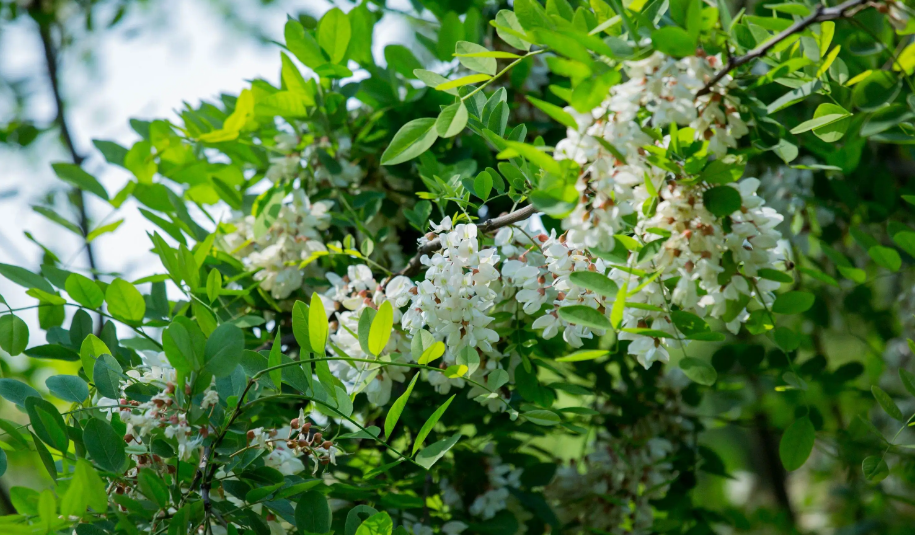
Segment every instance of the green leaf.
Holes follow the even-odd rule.
[[[580,350],[565,356],[556,359],[557,362],[577,362],[597,359],[609,354],[609,350],[603,350],[598,349],[594,350]]]
[[[53,480],[57,481],[58,475],[54,459],[44,444],[34,433],[30,433],[33,440],[34,447],[47,471]]]
[[[467,55],[470,54],[488,52],[488,49],[480,45],[466,41],[458,41],[455,46],[455,55],[457,55],[460,63],[469,70],[490,75],[491,76],[495,75],[497,70],[497,59],[490,57],[472,57]]]
[[[122,166],[127,153],[127,149],[117,143],[112,141],[93,139],[93,144],[103,155],[107,162],[117,165]]]
[[[32,206],[33,211],[62,226],[79,236],[83,235],[81,228],[79,226],[65,218],[52,209],[41,206]]]
[[[216,269],[211,269],[208,275],[206,285],[206,293],[210,303],[213,303],[218,297],[222,288],[222,277],[220,272]]]
[[[531,43],[521,37],[525,35],[524,29],[519,22],[517,17],[513,11],[503,9],[498,12],[495,18],[494,25],[499,36],[505,43],[517,49],[526,51],[530,50]]]
[[[699,178],[710,184],[726,184],[735,182],[741,178],[746,167],[746,163],[730,164],[719,159],[711,162],[701,172]]]
[[[333,63],[340,63],[345,58],[347,49],[351,38],[351,28],[349,20],[343,11],[338,8],[333,8],[322,17],[317,29],[317,41],[320,46],[327,54],[330,59]]]
[[[389,301],[385,301],[380,307],[372,322],[369,333],[368,344],[369,351],[373,356],[377,356],[381,354],[388,342],[393,331],[393,307]]]
[[[866,78],[855,85],[852,94],[852,101],[854,105],[863,111],[872,112],[893,101],[900,91],[901,83],[892,72],[884,70],[874,70]]]
[[[0,274],[12,282],[28,289],[36,288],[52,294],[56,292],[53,286],[44,278],[20,267],[6,264],[0,264]]]
[[[793,314],[798,314],[806,311],[812,307],[815,299],[814,295],[807,292],[799,291],[791,291],[778,295],[772,306],[772,311],[776,313],[788,315]]]
[[[141,293],[130,283],[118,277],[108,285],[105,295],[109,313],[116,318],[129,323],[137,323],[143,320],[146,309],[146,303]]]
[[[105,297],[98,285],[89,278],[77,273],[72,273],[67,278],[65,284],[65,289],[71,298],[81,305],[91,309],[98,309],[103,303]]]
[[[891,271],[895,272],[899,270],[902,262],[899,253],[894,249],[888,247],[876,245],[869,248],[868,250],[868,254],[875,263]]]
[[[393,165],[408,161],[427,151],[434,143],[438,136],[435,126],[436,120],[432,118],[422,118],[410,121],[400,128],[382,155],[381,160],[382,165]]]
[[[428,470],[456,444],[461,437],[461,433],[457,432],[451,437],[434,443],[420,451],[415,457],[415,462],[421,466]]]
[[[446,402],[436,409],[423,425],[416,437],[411,454],[415,455],[422,446],[424,441],[445,412],[453,400],[456,395],[452,395]]]
[[[504,143],[508,149],[497,155],[500,158],[509,158],[514,157],[515,153],[525,158],[534,164],[555,175],[562,175],[562,168],[558,162],[549,154],[532,145],[519,142],[506,140]]]
[[[889,475],[889,468],[882,456],[867,456],[862,463],[862,470],[867,482],[873,484],[879,483]]]
[[[79,189],[93,194],[108,202],[109,197],[103,186],[91,175],[77,165],[69,163],[55,163],[51,166],[59,178]]]
[[[523,417],[532,423],[542,426],[549,427],[557,425],[561,422],[561,418],[555,413],[551,411],[543,409],[536,409],[522,413]]]
[[[29,337],[29,330],[27,324],[20,318],[12,314],[7,314],[0,317],[0,347],[11,356],[15,356],[20,354],[25,350],[28,345]]]
[[[312,352],[318,355],[324,355],[325,351],[328,334],[328,321],[324,306],[318,293],[313,293],[311,299],[308,312],[308,337]]]
[[[902,231],[894,234],[892,236],[894,243],[911,256],[915,257],[915,232],[909,231]]]
[[[772,269],[768,268],[759,269],[757,273],[761,278],[778,282],[783,283],[793,283],[794,279],[786,273]]]
[[[453,80],[447,80],[434,86],[434,89],[445,92],[449,92],[457,88],[491,79],[492,77],[486,74],[475,74],[466,76]]]
[[[69,439],[63,418],[55,406],[49,402],[37,397],[27,397],[25,401],[25,406],[34,433],[46,444],[62,452],[66,452],[69,445]]]
[[[741,195],[737,189],[729,186],[716,186],[703,192],[703,203],[706,209],[714,215],[718,217],[725,217],[741,209],[742,202]]]
[[[798,134],[839,121],[851,115],[847,110],[835,104],[825,103],[818,106],[815,112],[813,119],[803,122],[791,130],[791,134]]]
[[[428,346],[421,354],[417,363],[425,365],[435,360],[443,355],[445,350],[445,345],[442,341],[437,341]]]
[[[578,125],[573,116],[560,107],[555,105],[530,96],[527,96],[528,101],[547,115],[561,124],[576,131],[578,130]]]
[[[805,17],[810,15],[810,9],[806,6],[799,4],[784,3],[782,4],[768,4],[763,6],[764,8],[783,13]]]
[[[203,355],[205,350],[206,338],[198,326],[188,319],[179,317],[165,329],[162,335],[162,341],[163,349],[170,364],[177,370],[186,373],[199,370],[203,367]]]
[[[158,505],[160,509],[166,508],[169,503],[169,490],[161,476],[149,468],[145,468],[139,471],[138,480],[140,489],[144,495]]]
[[[24,408],[26,400],[30,397],[41,399],[41,394],[28,384],[17,380],[6,378],[0,379],[0,396],[21,408]]]
[[[802,467],[809,457],[813,449],[815,441],[815,429],[809,417],[804,416],[795,420],[786,430],[781,439],[779,446],[779,455],[785,469],[790,472]]]
[[[8,463],[6,452],[0,447],[0,477],[2,477],[5,473],[7,469]]]
[[[575,271],[570,274],[569,279],[572,284],[579,286],[603,296],[613,298],[617,295],[619,289],[617,284],[601,273],[588,271]]]
[[[32,358],[56,360],[69,361],[77,361],[81,359],[76,352],[69,348],[58,344],[46,344],[34,347],[25,350],[25,354]]]
[[[405,391],[393,404],[391,408],[386,415],[384,427],[385,437],[390,440],[391,435],[404,409],[419,375],[417,372]]]
[[[153,184],[153,178],[158,170],[158,166],[152,156],[153,147],[151,143],[147,141],[139,141],[133,145],[126,155],[124,162],[124,166],[134,174],[140,184]]]
[[[596,329],[612,329],[611,323],[606,316],[595,309],[584,305],[571,305],[558,308],[558,314],[560,318],[570,323]]]
[[[412,73],[427,86],[433,88],[449,83],[448,79],[438,74],[431,71],[420,69],[416,69]],[[448,89],[443,91],[456,96],[460,95],[456,89]]]
[[[452,137],[462,132],[467,123],[468,117],[468,111],[462,100],[458,100],[457,102],[445,108],[439,115],[435,124],[438,135],[443,138]]]
[[[302,26],[298,21],[292,20],[287,20],[284,30],[284,36],[287,48],[306,66],[313,69],[327,62],[322,53],[319,45],[312,35],[304,30]]]
[[[492,190],[493,182],[492,177],[488,171],[483,171],[478,174],[474,180],[473,187],[475,195],[486,203]]]
[[[902,383],[911,396],[915,396],[915,375],[907,370],[900,368],[899,371],[899,376]]]
[[[706,386],[711,386],[717,381],[717,371],[708,363],[699,359],[691,357],[684,357],[679,364],[685,375],[693,381]]]
[[[870,388],[874,397],[883,410],[891,417],[900,421],[904,421],[905,419],[904,415],[889,395],[879,387],[875,385]]]
[[[67,375],[57,375],[48,378],[45,383],[51,394],[65,401],[77,403],[81,403],[88,397],[89,393],[88,386],[84,380],[77,376]]]
[[[281,330],[278,325],[273,345],[269,354],[267,365],[270,368],[280,365],[282,362],[281,341]],[[278,391],[281,389],[282,376],[282,368],[269,371],[269,375],[271,380]]]
[[[108,224],[97,227],[87,234],[86,238],[86,242],[90,243],[98,237],[107,233],[115,231],[124,221],[124,219],[121,219]]]
[[[355,532],[355,535],[391,535],[393,531],[393,522],[387,512],[380,512],[373,515],[361,523]]]
[[[297,528],[304,533],[315,534],[324,534],[331,530],[332,513],[326,498],[323,494],[315,490],[311,490],[300,495],[297,502],[294,515]]]
[[[384,55],[388,68],[393,70],[399,73],[406,78],[411,79],[418,78],[414,72],[422,69],[423,65],[408,48],[402,45],[395,44],[386,46],[384,50]]]
[[[240,362],[244,348],[244,333],[239,327],[230,323],[224,323],[216,328],[209,337],[206,343],[204,353],[204,368],[218,378],[231,375]]]
[[[124,440],[105,419],[90,418],[85,425],[83,432],[83,441],[88,455],[98,466],[107,471],[120,475],[125,467],[127,460],[126,448]]]
[[[813,129],[813,133],[824,142],[833,143],[842,138],[851,123],[851,114],[842,108],[831,104],[823,104],[817,108],[814,114],[814,121],[820,121],[843,112],[847,115],[837,120],[829,120],[827,124],[818,126]]]
[[[95,362],[92,371],[93,382],[100,394],[111,399],[119,399],[121,395],[120,381],[123,376],[123,370],[116,360],[110,355],[101,355]]]
[[[308,351],[311,347],[309,336],[309,330],[308,321],[309,311],[308,307],[304,302],[297,300],[294,304],[292,313],[293,333],[297,343],[303,351]]]
[[[695,55],[697,46],[696,39],[685,30],[681,28],[673,26],[668,26],[652,32],[651,39],[654,49],[672,56],[680,58]]]

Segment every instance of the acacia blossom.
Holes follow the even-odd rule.
[[[258,270],[254,275],[263,290],[270,292],[275,299],[284,299],[303,286],[305,271],[299,265],[316,253],[325,252],[326,248],[320,233],[330,227],[330,201],[311,202],[302,190],[295,190],[291,195],[291,201],[284,203],[274,219],[266,229],[261,228],[257,217],[253,215],[241,216],[229,222],[235,229],[225,236],[225,249],[242,261],[250,269]]]

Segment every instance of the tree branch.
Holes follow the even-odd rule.
[[[527,219],[536,213],[536,208],[531,204],[520,209],[505,215],[494,218],[485,222],[478,227],[481,232],[488,233],[513,224]],[[421,257],[437,251],[442,248],[440,240],[436,239],[428,242],[420,247],[416,254],[403,269],[396,273],[394,276],[400,275],[411,277],[417,274],[421,269]]]
[[[56,110],[55,123],[60,130],[63,143],[68,151],[74,164],[81,165],[85,158],[78,153],[75,147],[69,126],[66,119],[65,106],[60,89],[57,51],[51,33],[51,21],[44,21],[39,17],[34,18],[38,24],[46,62],[47,76],[52,89]],[[74,188],[73,193],[79,218],[79,225],[84,237],[88,237],[89,229],[89,219],[85,204],[85,198],[83,192],[78,188]],[[86,247],[87,257],[93,279],[97,279],[96,264],[92,245],[87,242]]]
[[[827,7],[823,5],[818,5],[812,14],[797,21],[793,24],[771,39],[742,56],[730,57],[724,67],[718,72],[697,92],[696,97],[708,94],[717,83],[732,70],[753,60],[762,57],[771,49],[783,41],[807,28],[813,24],[845,18],[852,16],[872,2],[872,0],[849,0],[841,4],[833,7]]]

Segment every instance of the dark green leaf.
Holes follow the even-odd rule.
[[[295,518],[297,528],[304,533],[321,534],[327,533],[331,528],[332,513],[324,495],[317,491],[314,490],[302,493],[297,502],[295,510]]]
[[[24,351],[28,344],[29,338],[29,332],[27,324],[20,318],[10,313],[0,317],[0,347],[11,356],[15,356],[20,354]]]
[[[51,393],[62,400],[77,403],[81,403],[88,397],[89,393],[88,386],[84,380],[77,376],[65,375],[57,375],[48,378],[45,383]]]
[[[779,455],[785,469],[790,472],[802,467],[809,457],[813,449],[815,441],[815,429],[809,417],[804,416],[794,421],[786,430],[781,439],[779,447]]]
[[[83,440],[89,457],[99,466],[103,469],[116,474],[120,474],[124,468],[127,461],[126,449],[124,440],[107,421],[97,418],[91,418],[86,422],[83,432]]]
[[[703,202],[706,209],[714,215],[720,217],[724,217],[729,215],[736,211],[740,210],[742,203],[741,195],[737,189],[729,186],[717,186],[703,192]]]

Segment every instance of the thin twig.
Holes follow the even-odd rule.
[[[731,56],[723,68],[712,77],[697,93],[697,97],[710,93],[713,87],[732,70],[753,60],[762,57],[772,48],[793,35],[801,32],[813,24],[850,17],[871,3],[871,0],[849,0],[839,5],[832,7],[827,7],[819,4],[810,15],[796,22],[771,39],[742,56]]]
[[[478,226],[479,232],[488,233],[527,219],[536,213],[536,208],[531,204],[508,214],[491,219]],[[411,277],[417,274],[421,269],[421,258],[442,248],[440,240],[436,239],[426,243],[420,247],[416,254],[408,263],[404,268],[395,274]]]

